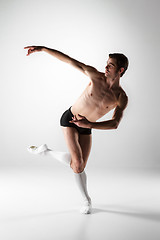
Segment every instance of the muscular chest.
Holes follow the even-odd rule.
[[[115,107],[116,103],[117,103],[117,99],[113,91],[110,90],[106,88],[102,85],[103,86],[90,85],[88,91],[89,96],[91,101],[94,103],[95,107],[99,108],[99,110],[104,111],[110,110]]]

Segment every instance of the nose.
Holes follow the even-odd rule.
[[[105,69],[108,70],[108,66],[106,66]]]

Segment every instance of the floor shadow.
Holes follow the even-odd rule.
[[[0,222],[16,221],[20,221],[25,219],[25,220],[33,218],[46,217],[51,217],[55,215],[66,214],[75,214],[77,211],[73,209],[69,209],[71,210],[54,211],[42,213],[28,214],[29,215],[25,214],[27,215],[14,216],[1,219],[0,218]]]
[[[115,214],[124,215],[132,217],[141,218],[146,220],[150,220],[160,222],[160,212],[159,210],[155,211],[155,210],[138,208],[130,207],[107,205],[100,205],[100,207],[94,208],[92,210],[92,214],[89,215],[104,213],[110,214],[109,213]],[[77,209],[67,209],[69,210],[55,211],[47,212],[43,213],[31,214],[18,216],[14,216],[6,218],[0,219],[0,222],[17,221],[15,220],[20,221],[26,219],[36,218],[43,217],[51,217],[55,215],[58,215],[63,214],[61,215],[68,214],[78,214]]]
[[[92,214],[104,213],[108,213],[119,214],[126,215],[132,217],[142,218],[147,220],[158,221],[159,223],[160,219],[160,212],[158,209],[157,211],[149,209],[143,209],[131,207],[126,208],[122,206],[112,206],[102,205],[102,208],[93,208]]]

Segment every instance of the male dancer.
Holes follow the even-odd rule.
[[[46,144],[39,146],[41,147],[32,146],[27,149],[31,152],[37,154],[42,152],[46,155],[51,155],[58,160],[72,168],[75,176],[76,181],[84,199],[84,202],[80,212],[86,214],[91,213],[91,199],[88,194],[87,187],[87,177],[84,170],[90,153],[92,137],[91,130],[94,129],[101,129],[105,130],[117,128],[122,117],[123,112],[127,105],[128,99],[127,95],[121,87],[119,82],[128,67],[128,60],[126,56],[120,53],[109,54],[109,58],[105,69],[105,73],[99,71],[93,67],[78,61],[59,51],[42,46],[29,46],[24,48],[29,50],[27,56],[31,54],[31,53],[43,51],[62,61],[67,63],[79,70],[89,77],[90,81],[83,93],[78,99],[68,110],[64,112],[61,118],[60,123],[62,127],[66,143],[70,152],[68,153],[53,151],[48,148]],[[96,121],[113,109],[115,109],[111,120],[98,122]]]

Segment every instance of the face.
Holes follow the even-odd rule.
[[[107,62],[107,64],[105,68],[105,75],[106,77],[115,78],[116,77],[118,73],[117,69],[116,60],[112,58],[109,58]]]

